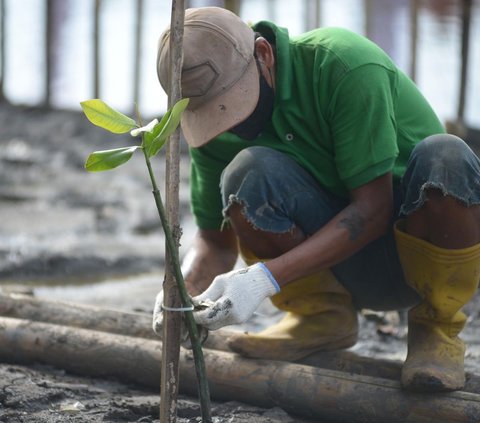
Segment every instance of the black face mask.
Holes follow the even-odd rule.
[[[274,92],[273,88],[269,86],[265,78],[260,71],[260,84],[259,99],[255,109],[247,119],[229,130],[232,133],[243,139],[251,141],[257,138],[270,120],[273,112],[274,104]]]

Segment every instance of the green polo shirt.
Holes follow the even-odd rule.
[[[275,104],[271,122],[255,141],[247,141],[227,132],[200,148],[190,149],[191,161],[191,207],[198,226],[204,229],[220,229],[223,218],[219,184],[221,172],[241,149],[255,145],[267,146],[282,152],[291,157],[312,174],[322,187],[336,195],[348,197],[350,190],[357,188],[388,172],[392,172],[395,183],[403,175],[409,156],[415,144],[430,135],[444,132],[442,125],[429,104],[409,78],[401,72],[381,49],[365,38],[347,30],[338,28],[321,28],[290,39],[287,30],[263,20],[254,26],[254,30],[259,32],[276,46],[276,69]]]

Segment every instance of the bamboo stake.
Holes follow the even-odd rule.
[[[100,16],[101,0],[95,0],[94,9],[94,17],[93,40],[93,98],[100,98],[99,71],[100,73]]]
[[[209,365],[208,375],[214,397],[220,400],[235,400],[263,407],[279,406],[290,413],[320,421],[324,419],[354,423],[414,422],[419,423],[477,423],[480,415],[480,395],[462,392],[438,394],[422,394],[402,391],[399,382],[385,379],[351,374],[285,362],[246,359],[234,354],[220,351],[206,351],[205,358]],[[73,373],[98,377],[112,377],[150,387],[158,387],[158,360],[162,360],[159,341],[153,341],[18,319],[0,318],[0,359],[7,362],[28,363],[39,362],[57,366]],[[182,350],[180,361],[181,392],[193,396],[196,392],[194,364],[190,352]]]
[[[145,158],[153,189],[153,194],[161,222],[164,230],[167,246],[167,250],[171,259],[171,270],[176,281],[176,285],[179,295],[185,311],[185,321],[189,334],[193,351],[201,404],[203,421],[208,423],[211,422],[210,413],[210,402],[208,385],[205,374],[205,365],[198,331],[194,320],[192,311],[188,310],[192,305],[185,287],[183,276],[181,271],[177,245],[176,245],[173,233],[166,218],[166,214],[156,182],[153,173],[151,163],[144,148]],[[178,369],[178,353],[177,356],[172,358],[177,360],[169,367],[167,367],[169,379],[166,383],[175,383],[175,391],[178,392],[178,371],[177,378],[173,380],[174,374],[172,370],[176,364]],[[181,327],[176,328],[180,336]],[[162,360],[162,370],[166,361]],[[172,405],[174,412],[176,402]],[[165,325],[163,335],[166,336]],[[166,375],[162,380],[167,379]],[[176,414],[172,412],[170,415]],[[169,339],[165,337],[163,339]]]
[[[171,228],[164,228],[167,244],[166,265],[166,274],[163,286],[164,292],[164,304],[170,308],[178,308],[183,302],[183,306],[191,306],[184,284],[183,277],[179,264],[178,249],[181,233],[179,222],[179,199],[180,131],[179,127],[167,142],[166,197],[167,210],[165,219],[160,215],[162,222],[168,221]],[[161,370],[161,390],[162,400],[160,404],[160,423],[174,423],[176,419],[176,406],[178,394],[178,387],[180,343],[180,337],[182,322],[182,315],[178,312],[164,311],[163,339],[168,341],[163,344]],[[185,6],[184,0],[172,0],[172,4],[170,40],[170,89],[168,102],[170,108],[182,98],[181,87],[181,77],[183,62],[183,41]],[[186,323],[192,343],[203,422],[207,423],[211,422],[210,408],[210,397],[203,354],[192,312],[186,312],[185,317]],[[154,188],[154,194],[159,212],[163,212],[158,190]],[[150,160],[146,157],[148,166]]]
[[[168,140],[166,148],[166,214],[174,238],[171,246],[173,250],[166,248],[166,273],[163,285],[164,295],[164,304],[171,308],[180,308],[181,300],[176,284],[175,273],[172,267],[172,255],[177,254],[180,236],[179,229],[178,198],[179,158],[178,154],[179,138],[179,129]],[[161,371],[161,382],[160,423],[175,423],[177,411],[176,407],[179,385],[179,365],[181,322],[182,315],[178,312],[171,312],[164,310],[163,340]],[[172,0],[170,48],[170,89],[168,101],[168,108],[172,107],[182,96],[181,91],[180,78],[183,60],[182,54],[184,6],[182,1]]]

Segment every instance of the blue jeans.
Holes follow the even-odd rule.
[[[455,136],[442,134],[428,137],[417,145],[412,152],[402,181],[394,189],[394,213],[392,217],[391,228],[386,234],[331,269],[338,280],[351,294],[356,307],[377,310],[391,310],[411,307],[420,301],[417,293],[406,284],[397,251],[393,230],[393,222],[403,215],[407,215],[422,207],[425,200],[425,189],[438,188],[446,195],[452,196],[468,206],[480,204],[480,161],[467,144]],[[258,230],[275,233],[285,233],[297,225],[308,237],[316,232],[338,213],[348,205],[348,200],[332,195],[320,186],[313,177],[291,158],[277,151],[263,147],[250,147],[241,151],[224,170],[220,184],[225,214],[232,203],[242,203],[244,216]]]

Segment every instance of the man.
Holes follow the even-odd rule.
[[[183,95],[191,100],[182,120],[182,130],[191,152],[191,205],[199,229],[187,260],[186,283],[195,303],[210,300],[208,308],[194,312],[196,322],[210,330],[246,321],[266,297],[287,314],[279,323],[258,334],[237,334],[228,343],[233,350],[250,357],[294,360],[319,350],[331,350],[350,347],[357,341],[357,308],[383,310],[409,308],[408,356],[402,371],[402,385],[411,390],[439,391],[460,389],[464,383],[464,343],[457,337],[467,318],[460,310],[477,291],[480,272],[480,161],[461,139],[445,134],[437,116],[412,82],[400,72],[385,53],[367,39],[338,28],[319,29],[294,38],[271,22],[261,22],[250,28],[229,11],[217,7],[186,10],[182,80]],[[158,73],[163,87],[168,88],[169,30],[159,40]],[[161,327],[163,296],[158,294],[154,315],[154,329]],[[231,272],[240,251],[249,267]]]

